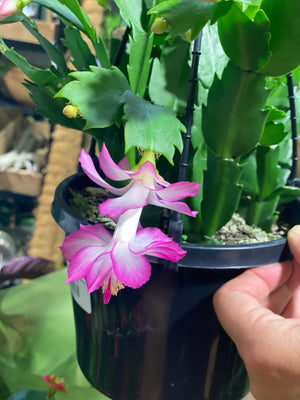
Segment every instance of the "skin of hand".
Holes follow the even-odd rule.
[[[292,228],[288,234],[289,247],[294,257],[293,260],[248,269],[240,275],[222,286],[215,294],[213,300],[216,313],[223,328],[235,343],[248,371],[251,392],[256,400],[295,400],[300,399],[300,225]]]

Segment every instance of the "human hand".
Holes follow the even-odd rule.
[[[300,226],[295,226],[288,233],[289,246],[294,258],[293,260],[249,269],[239,276],[223,285],[214,295],[214,306],[219,320],[225,330],[235,343],[239,352],[245,363],[250,381],[250,390],[256,400],[295,400],[300,399]]]

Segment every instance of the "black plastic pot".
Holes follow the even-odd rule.
[[[179,262],[178,270],[164,268],[162,261],[151,259],[153,269],[150,281],[139,289],[124,288],[117,297],[113,296],[108,305],[104,305],[101,290],[87,295],[85,282],[76,282],[71,285],[73,299],[76,329],[78,362],[86,378],[101,392],[115,400],[241,400],[247,391],[247,373],[234,345],[222,329],[215,315],[212,304],[212,295],[223,283],[239,274],[246,268],[291,258],[285,239],[254,245],[226,246],[203,246],[192,244],[184,244],[188,254]],[[87,220],[76,215],[68,205],[69,187],[78,188],[85,186],[88,179],[82,175],[75,175],[62,182],[57,188],[52,210],[53,215],[58,224],[69,234],[79,228],[79,224],[88,224]]]

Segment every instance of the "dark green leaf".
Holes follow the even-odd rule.
[[[83,39],[81,35],[80,31],[75,28],[68,27],[64,29],[65,39],[63,41],[65,45],[70,51],[73,58],[72,62],[74,66],[75,66],[77,70],[88,70],[90,65],[96,65],[96,61],[94,56],[91,52],[87,44]]]
[[[151,98],[155,103],[167,107],[177,113],[182,113],[185,111],[188,94],[190,67],[188,63],[190,56],[189,50],[190,46],[188,42],[177,36],[171,44],[167,44],[163,49],[162,54],[159,61],[156,57],[154,61],[149,86],[149,93]]]
[[[256,145],[259,140],[263,130],[268,111],[263,111],[268,93],[265,89],[265,81],[263,77],[253,72],[247,72],[243,71],[229,62],[225,69],[221,81],[216,77],[209,93],[207,107],[203,107],[203,132],[206,143],[211,150],[223,158],[228,158],[240,156],[247,153]]]
[[[156,6],[149,11],[149,13],[158,16],[163,16],[171,24],[170,31],[170,36],[173,37],[186,32],[191,29],[191,40],[195,39],[209,20],[213,24],[221,17],[227,13],[232,4],[232,0],[222,0],[218,2],[205,2],[197,0],[166,0]]]
[[[174,115],[170,110],[164,107],[147,102],[130,91],[127,91],[124,96],[124,109],[126,122],[125,127],[125,151],[137,146],[147,150],[151,150],[158,153],[163,154],[172,165],[175,148],[182,152],[182,143],[181,132],[186,130],[184,126]]]
[[[52,91],[47,87],[39,87],[34,84],[28,81],[25,85],[30,92],[31,97],[37,106],[37,112],[49,119],[52,123],[75,129],[82,131],[85,123],[85,121],[80,117],[72,119],[65,117],[62,111],[67,102],[63,99],[55,98],[54,99]]]
[[[91,71],[83,71],[75,72],[71,74],[78,81],[72,81],[61,89],[57,94],[58,97],[64,97],[78,107],[80,113],[86,120],[85,130],[96,128],[102,128],[107,127],[116,122],[120,122],[123,113],[121,101],[123,95],[125,91],[130,89],[127,80],[118,68],[114,67],[107,69],[91,66]]]
[[[265,12],[271,23],[270,28],[271,37],[270,42],[270,48],[272,56],[269,62],[260,72],[266,75],[275,76],[285,75],[300,65],[299,36],[300,38],[300,4],[299,0],[262,0],[261,7]]]
[[[105,143],[111,156],[113,160],[117,163],[124,157],[125,151],[124,134],[124,130],[123,125],[119,126],[115,125],[106,128],[89,130],[86,132],[92,135],[97,139],[99,148],[102,148],[102,144]]]
[[[233,213],[236,210],[241,193],[242,188],[239,183],[242,172],[242,167],[233,160],[224,160],[210,153],[208,157],[207,171],[204,171],[203,194],[203,200],[201,206],[201,214],[203,225],[203,230],[206,235],[211,236],[225,224],[230,220]]]
[[[218,21],[220,39],[225,52],[229,57],[237,66],[246,71],[251,70],[255,71],[260,69],[266,64],[270,57],[269,42],[270,37],[269,28],[270,23],[264,12],[260,10],[256,13],[253,19],[249,18],[245,12],[243,12],[238,4],[233,4],[229,12]]]

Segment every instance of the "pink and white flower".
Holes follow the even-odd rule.
[[[1,20],[9,16],[14,15],[20,13],[25,6],[29,3],[30,3],[30,0],[0,0],[0,20]]]
[[[66,259],[70,261],[70,265],[68,269],[68,283],[85,278],[90,293],[102,287],[104,295],[104,302],[108,303],[112,295],[117,295],[118,291],[126,286],[137,289],[149,280],[151,273],[151,265],[144,255],[149,255],[166,259],[175,262],[182,258],[187,253],[179,245],[157,228],[148,228],[137,230],[142,208],[126,211],[119,219],[113,235],[101,225],[82,225],[79,230],[66,237],[61,247]]]
[[[113,218],[118,216],[130,209],[140,208],[148,204],[166,208],[195,217],[197,212],[191,210],[187,204],[179,201],[187,197],[197,195],[201,184],[183,181],[171,184],[158,175],[157,171],[153,162],[147,160],[132,170],[131,170],[127,159],[123,159],[117,166],[111,158],[104,143],[99,158],[100,166],[105,175],[112,180],[119,181],[123,181],[132,180],[125,187],[119,188],[114,187],[101,178],[96,169],[91,158],[83,148],[79,158],[82,168],[88,177],[100,186],[106,189],[119,197],[107,200],[99,206],[101,214],[108,215]]]

